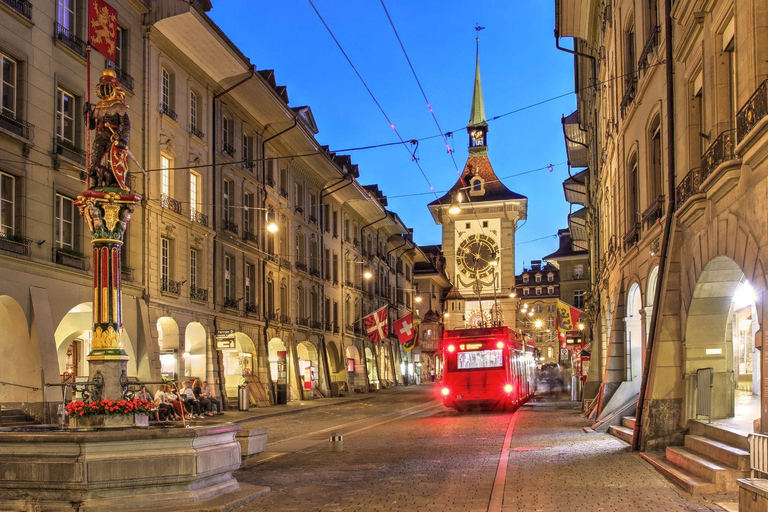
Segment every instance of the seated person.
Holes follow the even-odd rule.
[[[206,398],[210,401],[212,411],[215,407],[215,414],[223,414],[221,402],[216,398],[214,397],[212,389],[208,387],[207,381],[203,381],[201,387],[200,394]]]
[[[192,411],[192,418],[204,418],[203,413],[201,405],[198,399],[194,396],[194,391],[190,388],[188,380],[182,383],[182,387],[180,391],[180,396],[183,401],[188,408]]]
[[[205,396],[204,397],[201,393],[202,388],[199,380],[195,380],[192,386],[192,389],[195,397],[199,402],[206,416],[213,416],[211,411],[212,405],[211,401]]]

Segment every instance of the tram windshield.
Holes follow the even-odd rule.
[[[484,350],[465,352],[459,352],[457,355],[457,369],[462,370],[490,368],[497,368],[503,366],[502,349],[494,349],[492,350]]]

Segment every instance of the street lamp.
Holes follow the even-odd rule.
[[[540,329],[543,325],[543,323],[541,319],[537,319],[534,324],[537,329]]]
[[[422,300],[421,296],[416,296],[414,299],[415,302],[417,303],[421,303],[422,301]]]
[[[581,321],[578,325],[578,330],[580,331],[582,331],[586,328],[585,327],[584,323],[581,323]]]
[[[363,275],[364,279],[368,280],[371,279],[373,275],[371,271],[367,269],[365,271],[364,269]]]
[[[272,233],[276,233],[279,229],[275,219],[276,216],[274,212],[268,211],[266,215],[266,219],[267,223],[266,228],[268,232]]]
[[[458,191],[452,195],[452,199],[448,211],[449,214],[454,215],[461,213],[461,208],[460,203],[462,202],[463,198],[461,191]]]

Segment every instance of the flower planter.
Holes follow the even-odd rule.
[[[80,416],[71,415],[69,418],[69,428],[111,428],[144,427],[148,427],[148,415],[139,413],[131,413],[127,414],[95,414]]]

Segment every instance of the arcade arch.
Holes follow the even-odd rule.
[[[185,329],[184,346],[184,352],[185,374],[188,377],[206,379],[206,348],[207,334],[203,325],[198,322],[190,322]]]
[[[0,338],[0,353],[4,356],[0,358],[0,380],[8,384],[0,386],[0,400],[4,407],[15,408],[20,407],[22,403],[42,402],[41,377],[41,371],[42,365],[39,345],[31,339],[26,315],[18,302],[9,296],[0,294],[0,330],[3,334]]]
[[[311,398],[318,384],[319,372],[319,364],[317,348],[310,341],[303,341],[297,344],[296,349],[299,377],[300,381],[299,384],[303,397]]]
[[[156,324],[158,336],[158,347],[160,351],[161,375],[165,378],[175,380],[179,378],[178,374],[179,370],[178,360],[179,354],[179,330],[178,325],[174,319],[170,317],[162,317],[158,319]]]
[[[642,317],[641,312],[643,306],[641,296],[639,284],[634,283],[630,288],[627,294],[625,313],[626,359],[626,380],[636,384],[639,391],[640,380],[642,375],[643,365],[643,355],[644,349]]]
[[[256,359],[256,348],[254,343],[248,335],[242,332],[234,332],[235,348],[222,350],[222,354],[224,361],[224,374],[226,385],[226,392],[228,396],[237,396],[237,386],[245,382],[244,378],[254,374]]]

